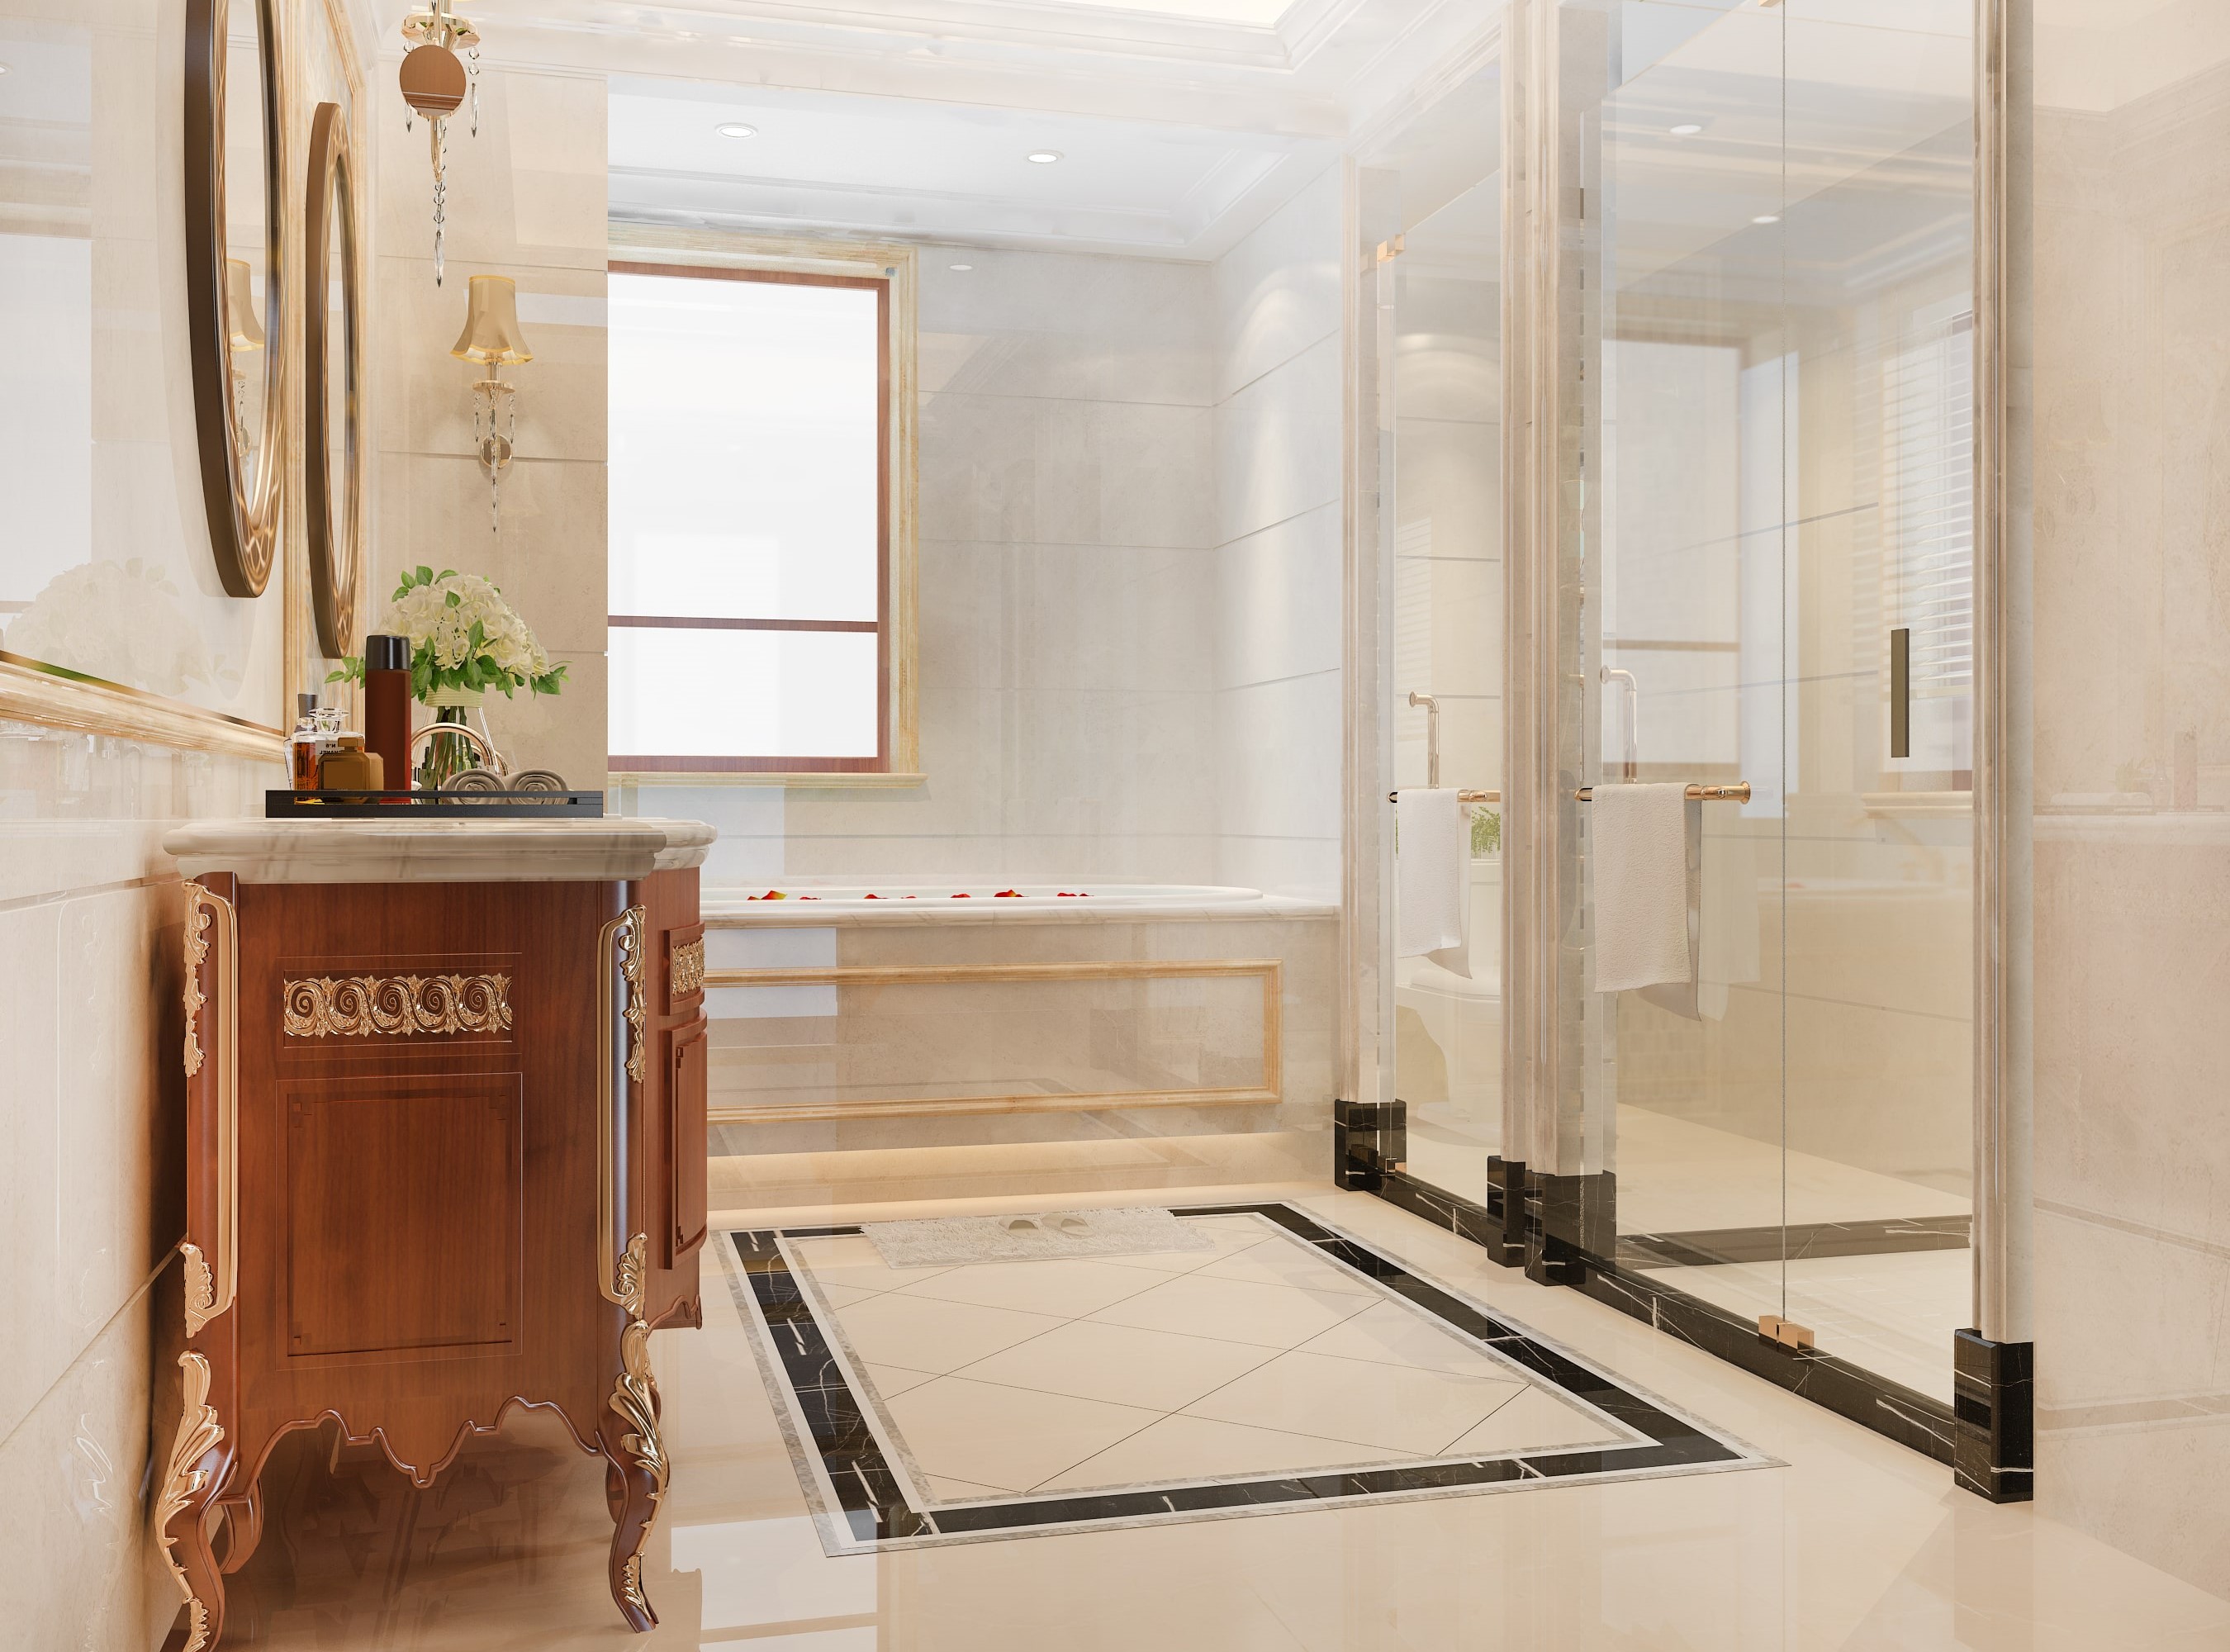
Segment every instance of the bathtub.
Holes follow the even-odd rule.
[[[1094,913],[1115,913],[1128,920],[1318,915],[1337,913],[1331,904],[1270,896],[1256,889],[1231,886],[1124,883],[1083,878],[1071,882],[1002,883],[988,880],[931,883],[899,880],[838,883],[795,880],[758,888],[706,888],[700,903],[710,928],[746,924],[777,926],[868,921],[956,922],[1050,918],[1061,922],[1089,921]]]
[[[1325,1160],[1337,1013],[1337,905],[1235,887],[1080,880],[1020,883],[909,879],[783,881],[769,890],[719,887],[704,890],[706,1010],[711,1018],[712,1107],[727,1206],[760,1208],[828,1198],[920,1197],[925,1190],[995,1191],[1294,1179],[1316,1173]]]

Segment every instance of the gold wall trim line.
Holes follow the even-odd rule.
[[[275,762],[284,756],[284,736],[279,730],[0,650],[0,718],[73,732]]]

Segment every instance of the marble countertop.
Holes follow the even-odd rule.
[[[558,820],[204,820],[181,825],[164,835],[163,844],[186,878],[227,871],[250,883],[315,883],[574,881],[639,879],[654,871],[700,866],[717,836],[712,826],[693,821],[609,816]]]

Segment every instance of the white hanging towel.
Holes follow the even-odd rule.
[[[1595,936],[1595,990],[1606,992],[1693,982],[1688,819],[1685,786],[1681,784],[1597,785],[1593,789],[1589,831],[1594,861]]]
[[[1396,804],[1396,952],[1400,957],[1417,956],[1463,945],[1463,913],[1469,857],[1468,823],[1456,789],[1400,791]]]

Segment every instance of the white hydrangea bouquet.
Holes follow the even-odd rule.
[[[414,698],[426,705],[474,704],[487,688],[499,688],[507,699],[523,687],[536,694],[558,694],[566,680],[568,666],[552,663],[532,632],[492,584],[478,576],[422,566],[405,571],[377,631],[407,637],[411,646],[411,684]],[[327,681],[362,681],[361,655],[345,658]]]

